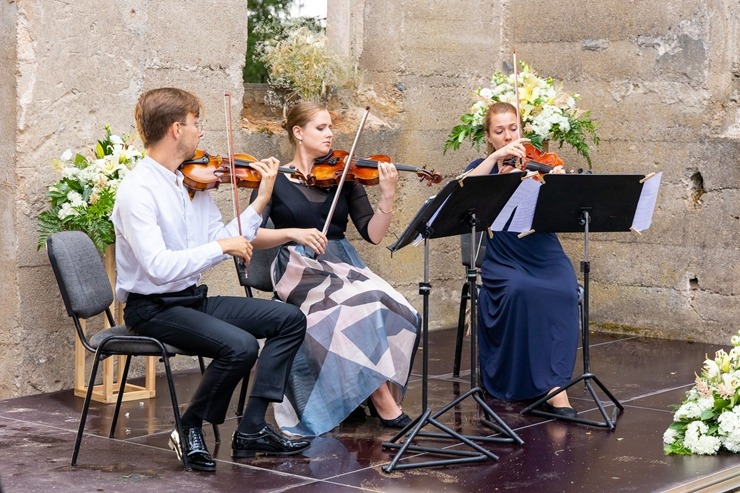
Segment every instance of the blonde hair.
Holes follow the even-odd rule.
[[[288,133],[288,137],[291,144],[295,146],[296,144],[295,136],[293,134],[293,128],[297,126],[302,128],[306,126],[316,114],[322,111],[328,111],[327,107],[324,104],[316,102],[307,101],[296,104],[289,110],[286,118],[283,122],[282,126]]]

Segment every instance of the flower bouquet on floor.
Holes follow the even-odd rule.
[[[740,332],[731,338],[733,347],[728,354],[722,349],[716,352],[714,359],[705,360],[701,373],[696,379],[696,383],[687,393],[684,402],[675,408],[674,420],[663,436],[664,450],[667,455],[713,455],[721,451],[736,453],[740,451]]]
[[[495,102],[507,102],[516,106],[516,94],[514,88],[518,86],[520,115],[522,123],[522,136],[528,138],[534,146],[541,150],[545,142],[558,143],[561,148],[566,142],[591,165],[589,140],[594,145],[598,145],[599,140],[596,134],[597,123],[590,117],[590,112],[577,108],[578,94],[566,93],[556,79],[540,77],[529,65],[519,61],[518,85],[514,74],[494,73],[489,87],[478,88],[473,96],[475,100],[468,112],[460,116],[461,123],[453,127],[444,145],[444,150],[457,150],[463,141],[469,140],[478,150],[485,141],[485,133],[483,125],[488,107]]]
[[[125,134],[121,136],[112,134],[110,126],[106,124],[104,137],[87,156],[67,149],[60,158],[53,161],[53,168],[61,174],[61,179],[48,188],[49,208],[38,216],[37,230],[39,235],[37,249],[45,247],[47,238],[56,232],[68,230],[83,231],[90,237],[99,251],[104,252],[107,246],[115,243],[115,233],[113,225],[110,220],[119,183],[143,156],[143,152],[131,144],[135,135]]]

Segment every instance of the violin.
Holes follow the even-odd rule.
[[[191,190],[198,191],[216,188],[222,183],[232,182],[231,167],[231,158],[216,155],[212,155],[198,148],[193,158],[185,161],[181,164],[180,169],[184,176],[184,185]],[[258,159],[248,154],[234,154],[235,183],[238,188],[258,189],[261,179],[260,173],[249,165]],[[279,167],[278,170],[302,181],[307,182],[300,172],[292,168]]]
[[[516,157],[510,158],[503,161],[503,165],[509,165],[522,170],[533,171],[542,174],[546,174],[553,170],[556,166],[565,166],[563,161],[555,152],[543,152],[530,143],[524,144],[526,157],[521,159]],[[584,173],[582,168],[577,171],[578,174]],[[574,172],[570,170],[569,174]]]
[[[217,188],[221,182],[220,178],[216,173],[224,170],[222,157],[217,155],[211,155],[202,150],[198,149],[195,153],[194,157],[181,163],[179,169],[184,176],[183,183],[190,191],[199,191]]]
[[[392,163],[389,155],[373,155],[368,158],[352,158],[345,179],[349,181],[355,181],[366,186],[371,186],[379,184],[379,177],[378,162],[384,162],[391,163],[399,171],[415,172],[421,181],[426,181],[428,186],[442,182],[442,175],[422,168],[400,164]],[[342,150],[333,150],[324,156],[316,159],[310,174],[305,179],[307,184],[325,187],[337,185],[345,170],[346,162],[349,152]]]

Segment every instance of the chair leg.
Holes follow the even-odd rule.
[[[247,391],[251,372],[248,372],[243,379],[242,382],[239,398],[237,405],[236,413],[237,417],[237,422],[240,423],[244,411],[246,400]]]
[[[96,352],[91,373],[87,392],[83,406],[80,422],[72,457],[71,464],[74,467],[77,463],[77,459],[80,447],[89,408],[91,401],[94,385],[99,363],[101,357],[98,350],[98,352]]]
[[[222,442],[221,441],[220,432],[217,424],[212,424],[215,442],[218,443]],[[204,360],[202,356],[198,356],[199,364],[201,373],[202,375],[205,371],[205,365]]]
[[[460,306],[457,330],[455,352],[453,370],[453,377],[459,377],[461,362],[463,340],[464,336],[465,320],[466,316],[467,302],[470,298],[470,286],[468,282],[463,285],[460,300]]]
[[[163,350],[162,355],[162,360],[165,367],[165,371],[169,389],[172,404],[176,430],[180,436],[180,440],[182,461],[185,470],[190,471],[191,469],[188,463],[187,457],[186,442],[187,438],[184,433],[182,426],[180,413],[175,390],[173,377],[170,366],[169,358]]]
[[[131,355],[127,355],[126,360],[119,385],[119,390],[109,435],[109,438],[113,438],[118,418],[127,379],[131,359]]]

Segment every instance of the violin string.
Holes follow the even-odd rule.
[[[374,168],[378,168],[378,164],[381,160],[375,160],[364,158],[353,158],[352,163],[355,165],[362,167]],[[412,166],[400,164],[389,162],[389,164],[393,164],[396,169],[400,171],[406,171],[419,172],[420,168]]]

